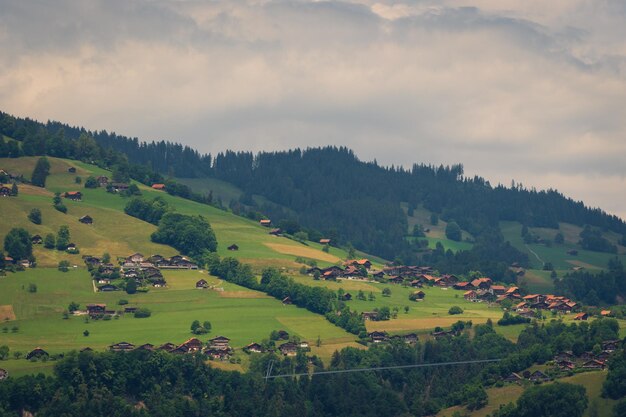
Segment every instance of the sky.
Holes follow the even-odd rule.
[[[495,184],[514,182],[539,189],[556,188],[566,195],[626,219],[626,2],[621,0],[423,0],[269,1],[253,0],[173,1],[151,0],[0,0],[0,111],[41,120],[56,120],[94,130],[106,130],[146,140],[170,140],[187,144],[206,154],[230,149],[259,151],[331,145],[350,146],[362,160],[377,160],[380,164],[412,166],[413,162],[439,164],[463,163],[467,176],[480,175]]]

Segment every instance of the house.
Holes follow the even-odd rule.
[[[376,312],[363,312],[362,311],[361,316],[364,320],[376,320],[378,316],[378,313]]]
[[[310,347],[308,342],[304,341],[300,341],[298,344],[299,349],[310,350]]]
[[[460,290],[465,290],[469,288],[471,288],[471,284],[468,282],[459,282],[453,285],[454,290],[455,289]]]
[[[29,360],[33,359],[35,360],[40,359],[45,357],[49,357],[49,353],[39,347],[37,347],[26,355],[26,359]]]
[[[154,265],[158,265],[159,263],[164,261],[165,259],[163,256],[156,254],[149,257],[148,260],[150,262]]]
[[[24,268],[29,268],[33,266],[33,264],[30,260],[26,259],[23,259],[18,262],[18,265],[22,266]]]
[[[41,236],[39,235],[35,235],[31,237],[31,243],[34,244],[42,244],[43,242],[43,240]]]
[[[86,215],[79,218],[79,222],[89,225],[93,224],[93,219],[91,216],[87,215]]]
[[[127,342],[120,342],[109,346],[110,351],[115,352],[117,352],[130,351],[135,349],[135,345],[132,344]]]
[[[492,281],[490,278],[482,277],[484,278],[480,278],[472,280],[471,283],[472,287],[479,289],[488,289],[491,287]]]
[[[226,337],[222,336],[218,336],[214,338],[209,340],[208,343],[211,348],[219,348],[223,349],[225,348],[229,348],[229,345],[230,339]]]
[[[611,353],[609,352],[603,351],[596,355],[595,354],[595,359],[601,361],[606,362],[609,358],[611,355]]]
[[[9,375],[8,371],[4,369],[0,368],[0,381],[7,379]]]
[[[74,167],[69,167],[68,170],[69,173],[76,173],[76,168]]]
[[[538,370],[536,370],[530,375],[529,380],[533,382],[545,382],[550,380],[550,377],[549,377],[544,373]]]
[[[589,369],[602,370],[606,368],[606,364],[604,362],[597,360],[594,360],[596,359],[585,362],[582,366],[583,369]]]
[[[297,353],[298,349],[298,345],[292,342],[288,342],[279,346],[279,351],[285,356],[295,356]]]
[[[177,346],[174,344],[170,342],[167,342],[158,347],[156,350],[162,350],[168,352],[172,351],[172,350],[176,349]]]
[[[559,353],[554,357],[554,361],[558,362],[561,361],[572,361],[576,358],[575,357],[572,352],[568,351],[564,351]]]
[[[66,249],[68,251],[72,252],[77,250],[77,247],[75,243],[69,243]]]
[[[106,309],[106,304],[88,304],[86,305],[87,313],[91,316],[104,314],[104,313]]]
[[[219,360],[224,361],[229,359],[231,354],[231,350],[229,349],[225,349],[207,348],[202,352],[206,355],[215,360]]]
[[[80,349],[79,353],[80,352],[92,352],[93,350],[93,349],[89,347],[87,347]]]
[[[252,343],[244,347],[243,350],[248,353],[262,353],[264,352],[264,348],[259,344],[255,342]]]
[[[282,298],[282,302],[284,305],[288,305],[292,304],[292,299],[288,296],[283,299]]]
[[[619,340],[608,340],[610,341],[606,341],[602,342],[601,346],[603,351],[605,352],[609,352],[610,353],[618,349],[621,343]]]
[[[562,370],[571,370],[575,369],[575,364],[572,362],[568,360],[562,360],[556,362],[557,367]]]
[[[260,225],[265,227],[269,227],[271,224],[271,220],[267,219],[263,219],[259,221]]]
[[[196,282],[196,288],[199,289],[204,289],[208,288],[208,283],[206,280],[202,279],[200,279],[200,280]]]
[[[106,284],[99,287],[98,286],[99,291],[104,292],[116,291],[120,289],[116,286],[111,284]]]
[[[588,314],[583,312],[582,313],[578,313],[574,318],[574,320],[579,320],[586,321],[588,318]]]
[[[11,196],[11,188],[0,184],[0,196],[3,197],[7,197]]]
[[[374,343],[381,343],[387,341],[389,338],[387,333],[383,331],[375,331],[370,333],[369,332],[368,337],[369,337],[371,342]]]
[[[123,274],[124,278],[136,278],[139,276],[139,272],[135,269],[127,269],[129,270],[125,270]]]
[[[442,330],[444,331],[431,332],[431,334],[435,339],[439,339],[445,337],[453,336],[457,336],[457,332],[453,330],[448,331]]]
[[[492,284],[491,289],[495,295],[502,295],[506,293],[506,287],[501,285],[493,285]]]
[[[410,333],[403,336],[405,343],[409,344],[413,344],[417,343],[418,339],[418,335],[414,333]]]
[[[477,296],[477,293],[473,290],[468,290],[470,291],[466,291],[463,295],[464,299],[468,301],[472,301],[476,300]]]
[[[128,261],[134,263],[139,263],[144,262],[144,256],[140,253],[136,253],[125,259]]]
[[[185,353],[196,352],[201,350],[203,346],[203,344],[199,339],[195,338],[190,338],[179,346],[178,348],[183,348],[181,349],[185,351]]]
[[[111,191],[116,192],[124,191],[128,189],[129,188],[129,184],[123,183],[114,183],[106,185],[108,189],[109,187]]]
[[[425,295],[425,294],[423,291],[419,290],[420,291],[416,291],[411,294],[410,299],[415,300],[420,300],[424,299]]]
[[[271,230],[270,230],[269,234],[272,235],[276,236],[280,236],[282,232],[283,231],[279,228],[275,228]]]
[[[237,251],[239,248],[237,244],[234,244],[230,245],[227,249],[227,250],[232,251]]]
[[[404,278],[401,276],[393,276],[388,278],[388,283],[393,284],[401,284],[404,282]]]
[[[601,316],[604,317],[612,317],[613,315],[611,311],[609,310],[602,310],[600,313]]]
[[[331,241],[331,239],[324,238],[319,240],[319,243],[323,245],[329,245]]]
[[[341,298],[342,301],[350,301],[352,299],[352,295],[350,293],[346,293],[342,295]]]
[[[288,340],[289,336],[289,334],[287,331],[283,330],[279,330],[277,333],[278,339],[283,340]]]
[[[444,284],[445,283],[446,286],[452,286],[460,281],[459,280],[455,275],[449,274],[445,274],[441,276],[441,279]]]
[[[166,187],[165,184],[161,183],[154,183],[156,184],[152,184],[151,188],[155,190],[165,190]]]
[[[82,199],[82,193],[79,191],[69,191],[64,193],[64,197],[71,200],[76,201],[81,201]]]
[[[100,176],[96,178],[96,182],[97,181],[99,187],[107,187],[109,180],[109,178],[105,176]]]
[[[135,350],[141,350],[150,351],[154,351],[155,349],[154,345],[150,344],[151,343],[146,343],[135,348]]]
[[[138,307],[125,307],[124,309],[124,313],[135,313],[137,311]]]
[[[414,288],[422,288],[423,286],[422,282],[419,280],[413,280],[410,282],[410,286]]]
[[[502,380],[505,382],[518,382],[522,380],[523,379],[519,374],[515,373],[512,373]]]

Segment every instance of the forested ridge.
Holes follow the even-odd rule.
[[[122,152],[131,164],[145,165],[150,170],[179,177],[212,177],[232,183],[244,191],[240,202],[250,210],[260,211],[277,221],[294,217],[304,227],[318,230],[338,244],[350,243],[359,249],[391,259],[401,256],[406,260],[414,259],[417,248],[406,241],[407,218],[400,206],[401,201],[409,204],[409,211],[422,206],[447,221],[453,220],[474,236],[486,236],[497,239],[499,235],[498,222],[504,220],[518,221],[526,226],[558,228],[558,222],[588,225],[626,235],[626,224],[622,219],[568,198],[555,190],[539,191],[516,185],[510,187],[494,186],[481,177],[465,178],[462,165],[442,166],[415,164],[410,168],[381,166],[375,162],[362,162],[350,149],[333,147],[258,153],[225,151],[216,155],[202,154],[185,145],[164,141],[148,143],[104,131],[93,132],[55,122],[40,123],[29,119],[20,119],[0,112],[0,133],[23,142],[20,150],[14,142],[0,143],[0,156],[13,156],[20,152],[27,155],[49,154],[53,156],[89,159],[90,154],[70,155],[68,142],[76,141],[87,133],[105,152]],[[258,207],[251,195],[261,195],[272,203]],[[496,252],[490,257],[497,261],[499,257]]]

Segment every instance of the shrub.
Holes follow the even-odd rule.
[[[454,306],[449,309],[448,314],[453,315],[461,314],[463,313],[463,309],[461,307],[457,306]]]
[[[42,223],[42,217],[40,209],[36,208],[32,208],[28,215],[28,219],[33,223],[39,225]]]
[[[70,266],[70,262],[66,260],[63,260],[59,262],[58,266],[58,270],[62,272],[68,272]]]
[[[145,308],[140,308],[135,311],[134,316],[136,318],[146,318],[151,316],[151,312],[149,309]]]

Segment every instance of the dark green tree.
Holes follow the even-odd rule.
[[[462,237],[462,233],[461,229],[457,223],[453,221],[450,221],[446,226],[445,233],[447,238],[451,240],[457,241],[461,241]]]
[[[24,228],[12,228],[5,237],[4,242],[4,249],[10,257],[16,260],[24,259],[28,259],[32,257],[32,244],[29,233]]]
[[[539,416],[548,417],[581,417],[588,405],[588,401],[585,388],[583,386],[566,383],[561,383],[557,382],[553,384],[530,387],[521,395],[517,402],[517,416],[522,417],[535,417]]]
[[[50,164],[45,156],[40,158],[39,158],[33,171],[31,178],[31,183],[36,186],[41,187],[45,187],[46,179],[49,174]]]
[[[39,225],[42,223],[42,217],[41,210],[37,208],[32,208],[28,215],[28,219],[33,223]]]
[[[57,234],[56,241],[56,246],[57,250],[65,251],[67,248],[70,242],[70,234],[69,227],[66,225],[61,225]]]
[[[45,248],[50,249],[51,249],[55,248],[56,242],[54,234],[50,233],[45,236],[44,241],[43,243]]]

